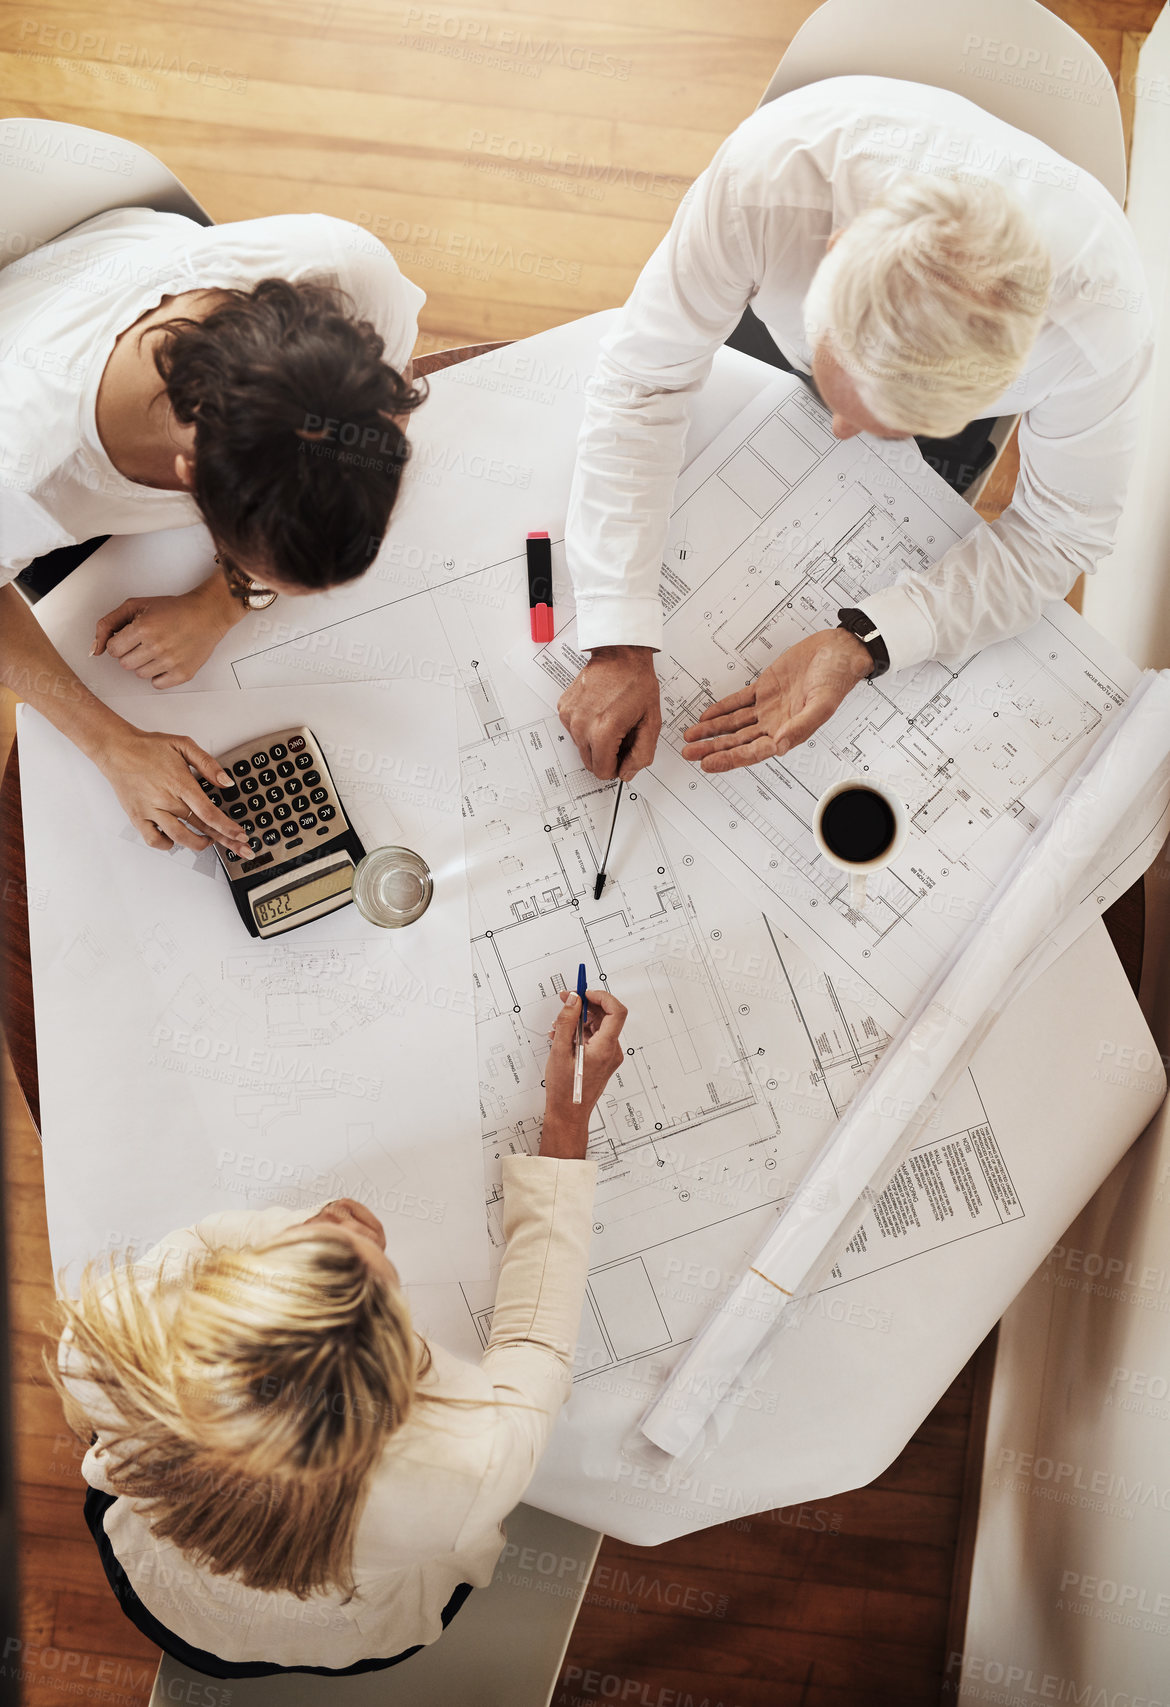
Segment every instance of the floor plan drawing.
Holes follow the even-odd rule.
[[[522,554],[449,585],[404,586],[387,607],[236,661],[239,682],[300,681],[320,670],[377,675],[384,657],[434,668],[459,684],[459,738],[487,1220],[494,1253],[502,1251],[500,1170],[504,1156],[538,1148],[548,1027],[583,960],[591,986],[611,987],[629,1009],[624,1060],[593,1115],[589,1150],[600,1168],[580,1369],[583,1380],[683,1343],[738,1275],[898,1026],[915,994],[1062,779],[1077,747],[1124,697],[1128,682],[1075,619],[963,673],[932,666],[856,694],[844,714],[786,762],[708,779],[680,759],[681,731],[711,702],[885,578],[926,565],[975,521],[969,509],[928,475],[904,473],[897,446],[886,461],[856,442],[838,444],[803,387],[780,385],[749,407],[684,476],[663,570],[666,644],[658,659],[666,724],[655,763],[624,796],[601,901],[592,890],[613,807],[613,786],[590,775],[550,704],[582,666],[570,621],[551,647],[514,646]],[[827,1290],[1024,1214],[973,1080],[967,1074],[936,1113],[936,1123],[870,1207]],[[812,805],[831,780],[869,767],[902,793],[916,822],[912,853],[873,883],[867,909],[851,913],[842,879],[815,859],[809,827]],[[463,1286],[462,1297],[481,1344],[490,1330],[492,1284]],[[557,609],[571,598],[559,541],[552,541]]]
[[[487,1210],[492,1245],[502,1252],[500,1168],[504,1156],[538,1149],[548,1023],[560,990],[574,988],[576,965],[584,958],[591,984],[612,987],[627,1006],[626,1059],[600,1101],[591,1126],[589,1153],[599,1164],[592,1258],[579,1356],[582,1381],[684,1343],[759,1235],[797,1186],[805,1167],[888,1043],[894,1018],[878,994],[855,978],[829,978],[650,810],[636,787],[622,804],[605,892],[594,902],[593,881],[612,811],[613,787],[586,773],[568,734],[555,717],[509,728],[488,685],[474,690],[490,708],[480,738],[461,747],[469,870]],[[1006,1172],[972,1081],[966,1080],[858,1229],[829,1287],[1022,1212],[987,1182]],[[492,1288],[463,1288],[481,1344],[490,1333]]]
[[[796,641],[837,624],[837,613],[901,574],[924,569],[979,522],[971,509],[896,442],[880,450],[831,438],[824,410],[797,381],[783,381],[760,397],[692,466],[681,479],[663,564],[664,646],[657,658],[665,725],[644,793],[808,949],[821,946],[873,982],[902,1014],[943,960],[1137,678],[1137,671],[1065,605],[1052,606],[1027,633],[988,648],[955,671],[935,662],[858,685],[826,725],[786,757],[712,775],[681,759],[684,732],[710,704],[751,681]],[[815,805],[827,786],[848,776],[879,781],[902,797],[912,831],[901,857],[870,881],[867,907],[851,908],[848,878],[818,855],[810,828]],[[521,668],[549,697],[562,690],[583,662],[571,623]]]

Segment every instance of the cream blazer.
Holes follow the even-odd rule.
[[[503,1159],[505,1248],[487,1349],[477,1366],[431,1344],[432,1366],[422,1384],[426,1391],[487,1401],[483,1406],[421,1406],[390,1440],[369,1484],[355,1545],[356,1596],[346,1604],[334,1593],[300,1601],[288,1593],[255,1590],[192,1565],[172,1543],[157,1539],[131,1498],[120,1496],[105,1516],[105,1528],[115,1553],[144,1606],[183,1641],[228,1660],[339,1668],[434,1641],[442,1632],[440,1613],[458,1583],[487,1586],[504,1543],[502,1520],[521,1499],[570,1390],[572,1362],[584,1297],[596,1163],[523,1156]],[[316,1209],[223,1212],[165,1238],[141,1260],[157,1275],[219,1246],[249,1246],[313,1216]],[[98,1403],[63,1340],[60,1355],[62,1371],[99,1431],[81,1466],[87,1483],[110,1494]]]

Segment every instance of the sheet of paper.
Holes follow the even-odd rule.
[[[574,1392],[526,1496],[530,1502],[643,1547],[729,1520],[764,1527],[779,1518],[828,1535],[840,1524],[834,1495],[867,1484],[887,1468],[1044,1256],[1152,1115],[1163,1093],[1160,1072],[1118,1072],[1116,1061],[1157,1059],[1149,1035],[1104,928],[1098,920],[1005,1012],[965,1076],[940,1106],[926,1136],[881,1194],[832,1278],[774,1338],[774,1359],[753,1380],[722,1395],[735,1420],[724,1441],[680,1480],[623,1454],[623,1444],[677,1361],[676,1349],[634,1351],[657,1309],[677,1333],[698,1327],[737,1276],[766,1210],[749,1215],[755,1170],[710,1172],[690,1187],[723,1198],[722,1211],[702,1233],[646,1244],[638,1260],[619,1259],[591,1271]],[[791,1114],[806,1106],[825,1115],[827,1098],[806,1077],[813,1047],[848,1057],[852,1045],[832,1019],[835,990],[790,946],[783,961],[800,997],[780,1034],[780,1047],[792,1050]],[[464,1355],[476,1356],[490,1324],[490,1292],[473,1287],[427,1288],[417,1307],[426,1330]],[[792,1046],[793,1030],[808,1021],[804,1057]]]
[[[420,851],[434,872],[435,896],[424,917],[404,931],[378,930],[349,906],[271,940],[251,939],[238,916],[215,851],[158,853],[141,843],[101,775],[38,714],[22,707],[19,735],[28,866],[44,904],[30,909],[47,1196],[54,1265],[60,1267],[133,1242],[139,1247],[216,1209],[310,1205],[339,1195],[361,1199],[384,1221],[393,1258],[407,1277],[425,1283],[485,1272],[470,959],[453,694],[440,684],[399,682],[156,697],[123,709],[145,727],[185,729],[213,754],[288,724],[308,723],[321,742],[346,808],[366,847],[400,843]]]
[[[435,376],[428,404],[412,423],[419,480],[358,600],[301,599],[234,630],[214,666],[224,684],[295,690],[333,679],[457,682],[483,1122],[477,1195],[498,1246],[498,1157],[534,1142],[545,1031],[582,957],[630,1005],[629,1056],[591,1131],[602,1172],[576,1393],[529,1495],[539,1504],[641,1544],[866,1481],[889,1462],[1143,1117],[1148,1099],[1104,1083],[1094,1054],[1101,1035],[1122,1047],[1146,1035],[1100,925],[1010,1012],[842,1259],[840,1280],[814,1300],[774,1387],[744,1400],[746,1433],[687,1490],[666,1492],[620,1457],[620,1442],[746,1257],[900,1021],[900,1010],[864,962],[858,970],[817,938],[807,947],[740,877],[730,883],[691,819],[680,825],[649,809],[641,787],[623,802],[605,896],[592,903],[593,870],[609,821],[613,790],[586,775],[547,701],[503,662],[528,632],[522,536],[533,527],[551,531],[557,607],[572,608],[560,541],[583,387],[594,359],[600,317]],[[490,1321],[490,1284],[412,1286],[418,1324],[457,1352],[477,1357]],[[104,547],[101,591],[53,594],[48,624],[88,649],[91,620],[142,587],[140,541]],[[723,351],[695,405],[690,447],[698,454],[771,380],[759,364]],[[502,446],[532,476],[526,486],[484,473]],[[93,685],[107,696],[118,668],[109,668]],[[181,722],[190,696],[168,701]],[[1017,1049],[1030,1063],[1021,1089]]]
[[[647,1438],[676,1457],[702,1446],[710,1421],[719,1426],[717,1392],[740,1385],[751,1360],[792,1298],[803,1298],[838,1255],[867,1202],[906,1160],[919,1135],[920,1123],[968,1065],[995,1018],[1026,983],[1035,953],[1046,948],[1083,891],[1085,872],[1099,863],[1102,848],[1152,794],[1164,808],[1170,797],[1170,672],[1148,671],[1141,679],[1027,844],[1022,856],[996,886],[978,923],[928,986],[800,1184],[781,1216],[639,1425]]]
[[[784,377],[756,398],[682,475],[663,568],[665,634],[657,666],[662,685],[664,726],[654,766],[640,781],[647,798],[808,951],[866,978],[902,1014],[968,928],[988,894],[1137,679],[1138,670],[1064,604],[1054,604],[1028,632],[984,650],[955,672],[935,662],[858,686],[817,734],[786,757],[714,776],[681,759],[682,733],[715,700],[740,688],[801,637],[836,625],[836,613],[908,570],[924,567],[980,521],[907,445],[832,438],[826,412],[799,381]],[[848,877],[819,858],[810,833],[813,808],[826,787],[851,775],[883,782],[901,796],[911,815],[911,833],[901,856],[869,883],[870,899],[861,912],[850,908]],[[1160,811],[1128,824],[1122,845],[1110,850],[1058,950],[1140,874],[1167,833]],[[552,703],[583,664],[571,619],[547,648],[514,648],[509,662]]]

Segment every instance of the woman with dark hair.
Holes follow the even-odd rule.
[[[322,215],[290,215],[204,228],[181,216],[131,208],[100,214],[0,273],[0,487],[0,680],[41,712],[100,766],[135,826],[152,847],[243,845],[238,826],[211,806],[192,772],[222,784],[218,763],[187,737],[141,731],[100,703],[61,659],[10,582],[36,558],[101,534],[151,531],[203,522],[211,537],[212,572],[182,596],[134,596],[98,621],[93,648],[160,689],[190,680],[230,628],[277,595],[306,594],[355,579],[372,564],[387,528],[409,451],[405,423],[424,395],[410,383],[410,358],[424,293],[404,278],[384,246],[360,227]]]

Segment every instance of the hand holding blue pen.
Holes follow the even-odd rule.
[[[586,990],[587,984],[585,963],[580,963],[578,972],[577,991],[581,1004],[578,1020],[578,1025],[572,1099],[574,1105],[581,1105],[583,1092],[585,1033],[587,1018]]]

